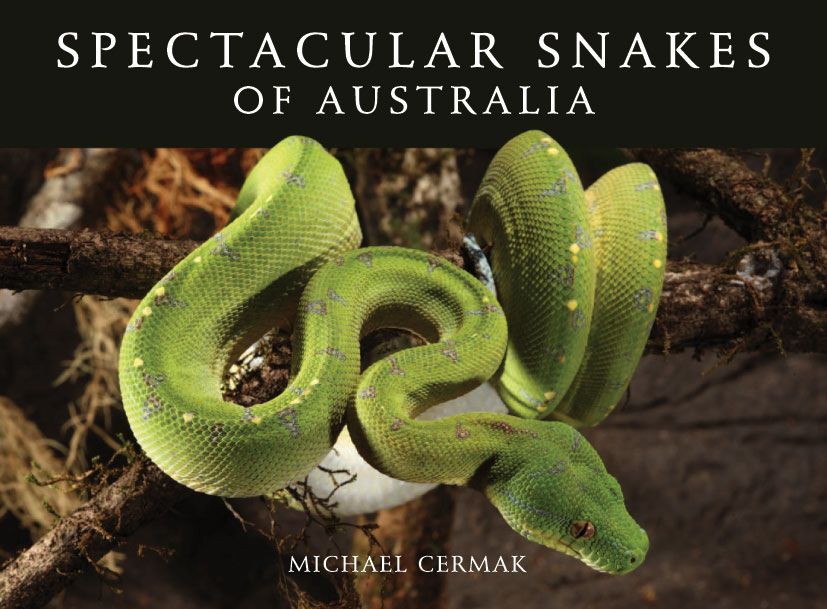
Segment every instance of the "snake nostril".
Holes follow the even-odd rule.
[[[636,561],[636,557],[632,556],[634,557],[631,557],[630,562],[631,563],[635,563]]]

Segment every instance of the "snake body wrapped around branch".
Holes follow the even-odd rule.
[[[307,475],[329,452],[345,424],[360,454],[371,466],[393,478],[412,482],[462,484],[482,490],[515,530],[530,539],[576,557],[599,570],[622,574],[640,565],[648,548],[648,537],[627,512],[619,485],[574,425],[592,425],[607,415],[625,389],[651,327],[662,283],[665,226],[657,183],[647,166],[634,164],[612,171],[585,192],[566,153],[542,132],[527,132],[509,142],[492,162],[472,209],[467,226],[490,254],[498,298],[473,276],[432,255],[403,248],[357,248],[361,238],[350,189],[339,164],[312,139],[295,137],[282,141],[252,170],[239,196],[231,223],[179,263],[139,304],[125,334],[120,357],[120,381],[126,413],[140,446],[169,476],[199,491],[231,497],[269,494]],[[245,408],[222,400],[222,374],[252,342],[273,326],[294,331],[290,384],[281,395],[261,405]],[[465,413],[427,422],[416,417],[430,407],[464,394],[489,378],[513,414]],[[360,375],[359,338],[377,328],[401,328],[421,337],[426,343],[378,361]]]

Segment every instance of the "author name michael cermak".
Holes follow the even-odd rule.
[[[402,566],[401,555],[383,555],[375,557],[368,556],[361,561],[359,556],[332,555],[326,557],[315,555],[305,557],[300,561],[291,555],[290,560],[289,572],[377,572],[382,573],[405,572],[409,570]],[[526,556],[492,557],[484,556],[480,558],[455,555],[424,555],[417,562],[417,569],[421,572],[526,572],[521,563]]]

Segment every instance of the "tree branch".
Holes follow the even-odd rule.
[[[709,346],[728,340],[734,349],[766,349],[775,346],[783,351],[825,352],[827,335],[827,225],[824,214],[808,207],[800,194],[789,192],[765,176],[751,171],[740,156],[715,149],[631,149],[626,153],[636,159],[650,164],[659,174],[698,199],[702,208],[721,217],[726,224],[752,244],[744,249],[734,268],[724,264],[713,272],[690,272],[674,276],[675,264],[668,265],[666,285],[652,341],[668,346],[670,336],[677,339],[673,329],[679,327],[678,318],[697,321],[697,342],[691,335],[672,342],[674,346]]]
[[[748,248],[736,266],[726,264],[717,266],[688,262],[668,262],[663,295],[647,352],[676,352],[689,348],[699,350],[733,345],[735,339],[742,350],[775,349],[781,343],[785,351],[827,351],[827,295],[823,283],[811,281],[806,273],[782,267],[779,248]],[[114,297],[141,297],[177,262],[198,245],[191,241],[178,242],[149,237],[104,233],[8,228],[0,227],[0,287],[16,289],[56,289]],[[456,251],[441,251],[441,255],[457,261],[461,258]]]
[[[153,519],[190,493],[187,488],[175,482],[144,457],[136,461],[117,480],[71,514],[59,521],[52,530],[19,556],[0,573],[0,607],[7,609],[26,609],[44,605],[90,563],[96,562],[144,523]]]
[[[778,266],[780,262],[777,251],[771,248],[761,248],[746,253],[739,262],[734,273],[728,267],[689,262],[668,262],[663,291],[655,325],[646,348],[646,353],[678,352],[690,348],[700,351],[709,348],[748,350],[777,350],[789,352],[827,352],[827,311],[823,306],[809,306],[808,298],[825,297],[825,293],[816,289],[800,274],[786,273]]]
[[[660,174],[697,199],[702,208],[721,217],[727,225],[751,243],[767,242],[778,244],[784,249],[784,253],[798,264],[808,266],[813,276],[823,283],[827,277],[827,224],[823,210],[819,212],[807,206],[798,189],[789,192],[767,177],[750,170],[741,157],[723,151],[712,149],[689,150],[681,149],[631,149],[626,153],[638,160],[649,163]]]
[[[0,287],[16,290],[37,289],[53,289],[112,297],[142,297],[161,277],[199,243],[192,241],[176,241],[140,235],[128,235],[102,232],[0,227]]]
[[[749,169],[740,157],[717,149],[697,149],[660,148],[656,149],[633,149],[626,151],[630,156],[653,167],[659,176],[666,178],[696,198],[704,210],[717,215],[731,228],[748,241],[773,240],[780,233],[789,232],[791,202],[780,186],[768,178]]]

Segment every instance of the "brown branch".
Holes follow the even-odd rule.
[[[187,488],[175,482],[147,460],[142,458],[133,463],[122,476],[70,515],[60,520],[51,531],[20,555],[0,573],[0,607],[7,609],[22,609],[42,606],[70,582],[91,563],[96,562],[144,523],[153,519],[190,493]]]
[[[780,261],[776,249],[762,248],[746,253],[734,271],[727,267],[687,262],[677,263],[670,261],[667,265],[664,287],[655,325],[646,348],[647,353],[677,352],[685,349],[734,348],[741,350],[776,350],[792,352],[827,352],[827,309],[813,301],[819,297],[825,300],[825,294],[799,273],[785,272],[774,267]]]
[[[737,338],[741,350],[775,349],[780,341],[786,351],[827,351],[827,293],[822,282],[813,282],[799,267],[778,267],[782,260],[779,247],[747,248],[741,259],[744,277],[735,276],[736,267],[728,265],[713,266],[695,263],[669,261],[658,317],[647,351],[651,353],[731,346]],[[121,296],[140,297],[178,261],[198,244],[190,241],[179,242],[156,238],[103,233],[7,228],[0,227],[0,286],[15,289],[56,289],[114,297]],[[442,255],[456,262],[462,258],[454,251],[440,251]],[[762,277],[768,270],[777,272],[769,278]]]
[[[632,157],[650,164],[662,176],[695,197],[706,211],[720,216],[727,225],[751,243],[773,243],[780,247],[792,270],[808,273],[810,280],[824,283],[827,278],[827,220],[823,211],[819,212],[807,206],[801,194],[794,191],[788,192],[770,179],[749,169],[743,159],[736,155],[713,149],[688,150],[682,149],[634,149],[626,152]]]
[[[37,289],[52,289],[114,297],[141,297],[170,269],[198,244],[192,241],[172,241],[155,237],[100,232],[0,227],[0,287],[16,290]]]
[[[684,273],[670,276],[676,266],[667,266],[667,280],[653,340],[665,346],[671,337],[673,346],[709,346],[729,340],[731,346],[738,349],[779,348],[789,351],[827,351],[827,223],[824,214],[808,207],[800,196],[786,190],[768,178],[750,170],[740,156],[715,149],[634,149],[626,152],[634,158],[650,164],[660,175],[695,197],[706,211],[720,216],[725,223],[751,243],[735,262],[748,280],[739,285],[731,274],[734,270],[725,265],[713,271]],[[681,327],[678,319],[695,320],[697,341],[690,336],[680,338],[673,330]],[[761,277],[770,267],[777,271],[773,276]]]
[[[660,176],[666,178],[696,198],[705,211],[716,214],[731,228],[749,242],[774,240],[778,235],[790,233],[790,224],[793,220],[790,215],[791,202],[780,186],[768,178],[749,169],[740,157],[717,149],[699,149],[659,148],[655,149],[634,149],[627,151],[634,159],[650,164]]]

